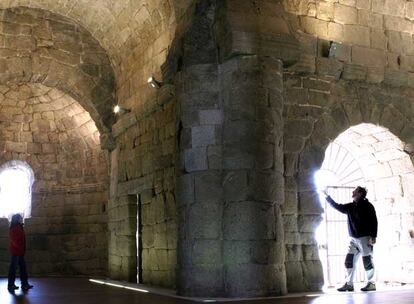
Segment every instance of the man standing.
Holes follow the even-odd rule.
[[[373,246],[376,241],[378,224],[374,206],[370,203],[366,197],[367,191],[365,188],[358,186],[352,193],[353,202],[346,204],[338,204],[324,191],[328,203],[338,211],[347,215],[348,230],[351,238],[348,252],[345,261],[345,265],[347,273],[346,283],[337,290],[341,292],[348,291],[354,291],[353,283],[355,272],[355,265],[361,253],[368,282],[366,286],[360,289],[363,291],[376,291],[374,279],[374,266],[372,258],[373,252]]]

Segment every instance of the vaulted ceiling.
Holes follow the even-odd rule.
[[[86,28],[100,43],[107,52],[113,63],[118,63],[124,54],[123,53],[138,46],[147,47],[149,43],[157,39],[160,33],[167,31],[175,32],[175,23],[184,13],[193,0],[81,0],[2,0],[0,3],[0,9],[22,6],[47,10],[70,18]]]

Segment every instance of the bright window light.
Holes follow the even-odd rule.
[[[6,218],[10,219],[13,214],[19,213],[25,218],[30,217],[31,211],[31,189],[34,179],[33,171],[27,163],[20,161],[11,161],[0,167],[0,217]]]
[[[330,185],[332,185],[336,183],[337,178],[335,174],[331,171],[325,170],[322,169],[317,171],[314,176],[314,179],[317,190],[320,192],[324,190]]]

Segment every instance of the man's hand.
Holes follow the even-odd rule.
[[[370,237],[369,241],[369,245],[374,245],[376,242],[376,238]]]

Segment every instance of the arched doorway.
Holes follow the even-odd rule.
[[[339,203],[347,203],[352,200],[351,193],[354,187],[360,185],[368,188],[368,198],[375,206],[379,223],[377,243],[375,250],[374,257],[376,264],[378,282],[393,283],[413,283],[414,261],[413,249],[414,245],[410,236],[410,228],[414,223],[413,204],[414,191],[412,187],[414,179],[414,168],[409,155],[404,150],[404,143],[387,129],[376,125],[363,123],[349,128],[330,143],[325,152],[325,157],[321,167],[315,176],[318,187],[323,188],[327,187],[329,193]],[[324,269],[325,286],[333,286],[343,281],[343,263],[348,242],[347,238],[346,217],[326,206],[323,196],[320,201],[325,210],[322,223],[318,229],[317,234],[320,249],[319,253]],[[356,281],[364,281],[364,272],[361,265]]]

